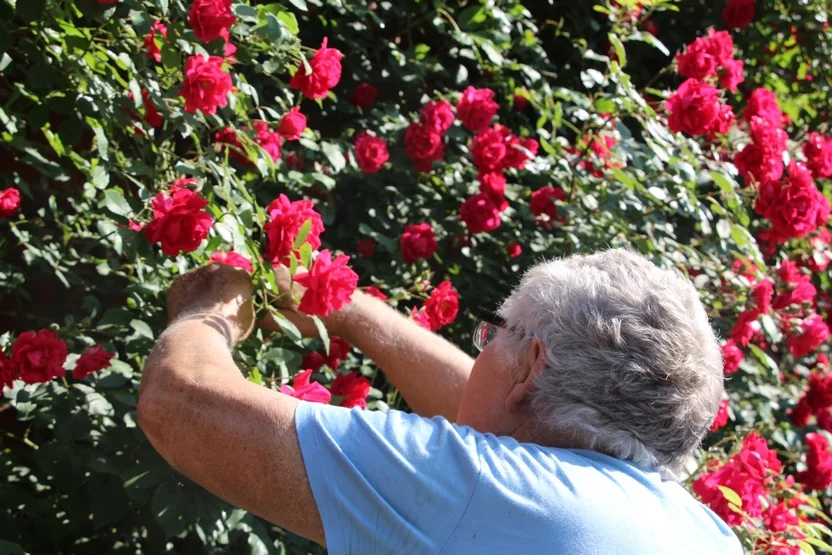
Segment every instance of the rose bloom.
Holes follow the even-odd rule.
[[[371,238],[365,238],[358,241],[357,247],[357,251],[359,255],[363,258],[369,258],[373,256],[377,248],[377,244],[375,240]]]
[[[213,223],[213,217],[204,208],[208,205],[207,201],[194,192],[188,189],[179,189],[172,192],[170,196],[165,193],[159,193],[151,202],[154,219],[143,229],[150,244],[161,243],[162,251],[169,256],[175,256],[182,252],[186,253],[195,251],[207,236]]]
[[[737,372],[744,357],[743,351],[739,348],[734,340],[730,339],[722,346],[722,352],[724,364],[723,371],[726,376]]]
[[[757,212],[771,221],[773,229],[779,241],[784,242],[792,238],[800,238],[814,231],[828,221],[830,214],[830,202],[815,186],[810,173],[803,164],[792,162],[789,167],[789,177],[784,184],[772,183],[760,188],[755,208]]]
[[[372,296],[382,301],[385,301],[389,298],[381,290],[376,287],[372,286],[368,286],[363,289],[365,294]]]
[[[350,104],[359,108],[366,108],[375,102],[377,95],[377,89],[372,85],[366,82],[358,85],[354,90],[350,98]]]
[[[378,172],[389,159],[389,155],[386,141],[382,138],[371,136],[366,132],[362,132],[356,137],[355,142],[356,161],[361,169],[368,174],[373,174]]]
[[[480,185],[479,192],[488,196],[500,212],[508,208],[508,203],[505,198],[505,194],[506,178],[502,173],[494,172],[479,174]]]
[[[198,39],[207,43],[222,37],[225,31],[237,21],[231,9],[232,0],[194,0],[188,14],[189,23]]]
[[[311,228],[305,240],[315,251],[321,246],[320,236],[324,230],[324,226],[320,216],[314,209],[313,203],[308,200],[301,200],[292,202],[282,193],[278,198],[271,202],[266,211],[270,220],[264,225],[264,231],[269,239],[266,250],[266,258],[273,263],[288,261],[289,254],[294,251],[294,243],[300,230],[306,221],[311,220]],[[300,258],[299,252],[295,257]]]
[[[499,105],[493,100],[494,96],[494,92],[490,89],[479,89],[469,86],[462,93],[457,105],[457,114],[464,127],[470,131],[475,132],[482,131],[489,126],[499,107]]]
[[[331,400],[331,392],[318,382],[310,382],[312,370],[308,369],[298,374],[294,377],[292,386],[286,385],[281,385],[280,390],[282,393],[303,401],[314,402],[328,404]]]
[[[345,398],[340,403],[340,407],[366,409],[367,404],[366,399],[371,390],[371,385],[368,379],[362,376],[357,371],[346,375],[337,375],[330,388],[331,393],[336,396]]]
[[[494,172],[500,170],[504,167],[503,160],[506,155],[507,147],[506,140],[509,134],[508,129],[500,125],[495,125],[493,128],[480,132],[473,138],[472,142],[471,151],[474,163],[480,173]]]
[[[718,411],[712,424],[709,431],[714,432],[720,429],[725,426],[728,422],[729,418],[729,414],[728,410],[729,406],[729,400],[722,400],[719,407]]]
[[[741,84],[744,80],[744,62],[740,60],[731,59],[724,61],[719,70],[719,80],[720,86],[729,90],[732,92],[736,92],[739,84]]]
[[[253,272],[253,267],[251,261],[242,255],[232,250],[226,253],[216,252],[211,255],[210,259],[215,262],[243,269],[249,272]]]
[[[339,50],[327,47],[328,38],[324,37],[321,47],[315,53],[308,63],[310,70],[308,75],[303,62],[299,65],[289,84],[290,88],[300,90],[305,97],[312,99],[321,99],[326,97],[331,89],[335,87],[340,80],[342,71],[341,60],[344,56]]]
[[[428,223],[421,223],[419,224],[408,224],[405,228],[400,240],[400,245],[404,262],[408,263],[412,263],[420,259],[426,259],[431,257],[437,249],[437,244],[432,226]]]
[[[684,77],[701,80],[714,75],[720,62],[711,50],[709,39],[702,37],[697,37],[695,41],[686,47],[684,53],[677,55],[678,71],[679,75]]]
[[[256,133],[255,142],[263,148],[275,163],[280,159],[282,141],[280,132],[272,131],[268,123],[264,121],[254,121],[253,123]]]
[[[775,182],[781,178],[783,173],[783,166],[782,157],[767,154],[764,148],[752,143],[748,145],[741,151],[736,154],[734,159],[734,163],[739,173],[747,180],[751,177],[759,184],[763,184]]]
[[[784,116],[780,107],[775,93],[767,89],[761,87],[754,90],[749,97],[746,103],[746,106],[742,113],[743,118],[751,124],[754,117],[759,117],[770,122],[772,126],[779,128],[783,125]]]
[[[816,179],[820,179],[832,177],[832,137],[826,137],[816,132],[812,132],[807,140],[802,146],[802,150],[807,159],[806,165]]]
[[[303,356],[301,363],[301,367],[305,369],[310,369],[316,371],[320,369],[326,362],[326,356],[318,352],[312,352]]]
[[[21,203],[20,198],[20,193],[17,188],[11,187],[13,188],[8,188],[0,192],[0,219],[8,218],[14,214],[19,208]]]
[[[774,283],[769,279],[764,279],[754,286],[750,296],[754,303],[755,311],[760,314],[765,314],[769,312],[774,291]]]
[[[781,310],[790,306],[795,305],[799,306],[804,303],[813,304],[817,296],[817,291],[814,285],[809,280],[795,285],[793,289],[781,292],[776,298],[772,307],[776,310]]]
[[[152,25],[149,33],[145,36],[144,43],[147,51],[146,55],[148,60],[155,60],[157,63],[161,61],[161,51],[156,41],[157,34],[162,37],[167,37],[167,28],[165,24],[160,21],[155,21]]]
[[[449,102],[442,100],[429,102],[421,111],[421,120],[423,125],[441,135],[445,135],[455,121],[455,116],[453,111],[453,107]]]
[[[456,290],[454,290],[451,282],[446,280],[441,283],[434,289],[424,305],[425,312],[428,316],[431,331],[438,331],[447,325],[451,324],[457,317],[459,306],[459,296]]]
[[[515,111],[520,112],[524,111],[528,104],[528,99],[524,96],[520,94],[515,94],[513,98],[513,104]]]
[[[715,31],[709,28],[707,39],[707,45],[710,53],[716,61],[718,66],[733,60],[734,43],[729,31]]]
[[[307,126],[307,121],[305,115],[301,114],[299,106],[295,106],[286,114],[281,118],[278,130],[279,134],[286,140],[298,140]]]
[[[789,335],[787,339],[788,347],[793,357],[802,357],[806,356],[812,352],[829,338],[830,332],[829,328],[820,315],[815,315],[811,317],[803,320],[800,325],[802,332],[798,335]]]
[[[417,308],[413,307],[411,313],[411,319],[421,327],[428,330],[431,330],[431,325],[430,320],[428,314],[424,311],[419,311]]]
[[[498,228],[501,223],[499,211],[490,198],[486,194],[480,193],[464,201],[460,209],[460,220],[465,223],[469,233],[473,234],[483,232],[489,232]]]
[[[307,289],[301,299],[299,310],[305,314],[326,317],[332,312],[339,310],[348,303],[357,285],[358,277],[356,273],[347,266],[350,257],[343,255],[338,255],[333,261],[330,251],[324,250],[318,254],[309,271],[297,274],[294,280]]]
[[[13,388],[13,382],[17,379],[17,375],[12,366],[11,361],[8,360],[4,352],[0,350],[0,393],[2,393],[5,388]]]
[[[330,344],[329,353],[326,357],[326,363],[332,370],[337,370],[340,365],[341,361],[346,360],[348,354],[351,349],[351,346],[349,342],[337,336],[330,336]]]
[[[828,441],[823,435],[816,433],[806,434],[807,454],[806,458],[807,470],[798,473],[797,478],[811,490],[824,491],[832,484],[832,453],[830,449]]]
[[[539,144],[535,139],[527,138],[520,139],[512,135],[508,137],[506,154],[503,163],[508,167],[519,169],[523,169],[528,161],[537,154],[539,148]]]
[[[808,275],[803,274],[795,262],[788,260],[783,260],[780,264],[777,272],[780,279],[789,284],[797,284],[811,280]]]
[[[413,163],[416,170],[425,173],[432,171],[432,165],[434,161],[441,161],[444,156],[444,144],[442,140],[442,136],[433,129],[418,123],[412,123],[405,132],[404,141],[407,155]]]
[[[558,216],[557,211],[556,200],[565,201],[566,197],[562,189],[549,186],[545,186],[537,190],[532,193],[529,205],[531,213],[536,217],[536,223],[545,229],[550,230],[554,228],[556,222],[562,220]]]
[[[522,253],[522,247],[517,241],[513,241],[506,245],[506,251],[509,257],[513,259],[519,257]]]
[[[230,75],[222,69],[224,61],[221,57],[215,56],[205,57],[199,54],[188,57],[185,68],[185,79],[179,95],[185,98],[185,112],[194,113],[199,110],[208,115],[215,114],[218,108],[228,105],[228,94],[232,89],[232,80]]]
[[[20,378],[27,384],[45,383],[54,378],[65,377],[64,365],[67,355],[67,346],[59,337],[57,333],[47,330],[41,330],[36,333],[31,331],[24,332],[19,335],[12,347],[11,365],[18,373]]]
[[[196,187],[200,184],[195,178],[189,177],[183,177],[174,180],[169,187],[170,192],[181,189],[189,189],[192,185]]]
[[[729,0],[727,5],[722,14],[723,19],[728,26],[735,29],[742,29],[749,25],[755,16],[756,6],[756,0]]]
[[[93,373],[110,367],[110,361],[115,355],[104,350],[100,344],[93,347],[87,348],[79,358],[73,371],[73,378],[79,380],[88,375]]]
[[[718,92],[714,87],[693,79],[687,79],[665,103],[665,107],[670,113],[668,124],[672,132],[683,132],[692,136],[705,135],[714,127],[721,113]]]

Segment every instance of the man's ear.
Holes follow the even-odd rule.
[[[535,338],[518,364],[518,368],[515,369],[514,383],[506,398],[505,409],[510,414],[518,412],[527,406],[535,380],[544,367],[546,352],[545,346],[540,340]]]

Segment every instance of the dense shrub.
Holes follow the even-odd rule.
[[[685,483],[735,529],[749,552],[791,554],[823,546],[832,472],[832,376],[829,362],[832,141],[829,125],[832,43],[829,0],[760,0],[572,2],[388,2],[292,0],[285,4],[223,0],[8,0],[0,3],[0,177],[0,309],[7,324],[0,341],[0,467],[0,548],[13,553],[229,553],[316,552],[321,549],[222,502],[175,473],[155,453],[135,424],[136,393],[144,359],[165,322],[164,293],[174,276],[212,259],[252,270],[262,314],[277,291],[271,264],[285,262],[311,288],[301,308],[321,316],[345,303],[356,284],[469,349],[472,312],[500,301],[527,267],[542,258],[626,245],[692,277],[724,342],[728,395]],[[241,369],[252,381],[308,400],[383,410],[404,405],[380,372],[342,339],[302,340],[291,324],[278,318],[285,334],[256,333],[236,354]]]

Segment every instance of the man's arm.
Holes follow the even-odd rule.
[[[204,310],[182,309],[197,314],[181,316],[158,340],[144,368],[137,412],[139,424],[157,451],[178,471],[225,500],[295,533],[324,544],[323,527],[307,476],[296,432],[294,414],[297,400],[247,381],[233,362],[230,347],[250,327],[228,316],[229,312],[210,307]],[[214,286],[237,278],[240,290],[251,287],[247,273],[220,265],[196,270],[203,279],[207,276],[208,283],[189,284],[195,294],[212,298]],[[232,289],[227,298],[235,299],[246,294]],[[174,306],[170,312],[182,312]]]
[[[423,417],[442,416],[452,422],[456,420],[464,391],[473,367],[473,359],[447,340],[423,328],[385,303],[369,295],[356,290],[349,305],[324,319],[329,334],[345,338],[376,363],[384,372],[390,381],[401,393],[413,411]],[[280,311],[307,336],[317,336],[317,329],[309,317],[299,313],[294,301],[286,301]],[[262,324],[264,328],[274,331],[280,329],[270,316]],[[288,274],[278,272],[278,282],[288,290]]]
[[[344,338],[373,360],[384,372],[390,381],[401,393],[414,412],[424,417],[440,415],[452,422],[456,420],[463,394],[474,364],[473,359],[446,339],[423,328],[385,303],[369,295],[356,291],[350,304],[342,312],[331,315],[327,323],[332,329],[333,334]]]

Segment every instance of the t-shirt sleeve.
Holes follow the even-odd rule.
[[[427,419],[397,411],[385,413],[302,402],[296,408],[296,428],[309,481],[322,519],[329,553],[439,553],[461,519],[473,495],[480,473],[476,431],[454,425],[442,418]]]

